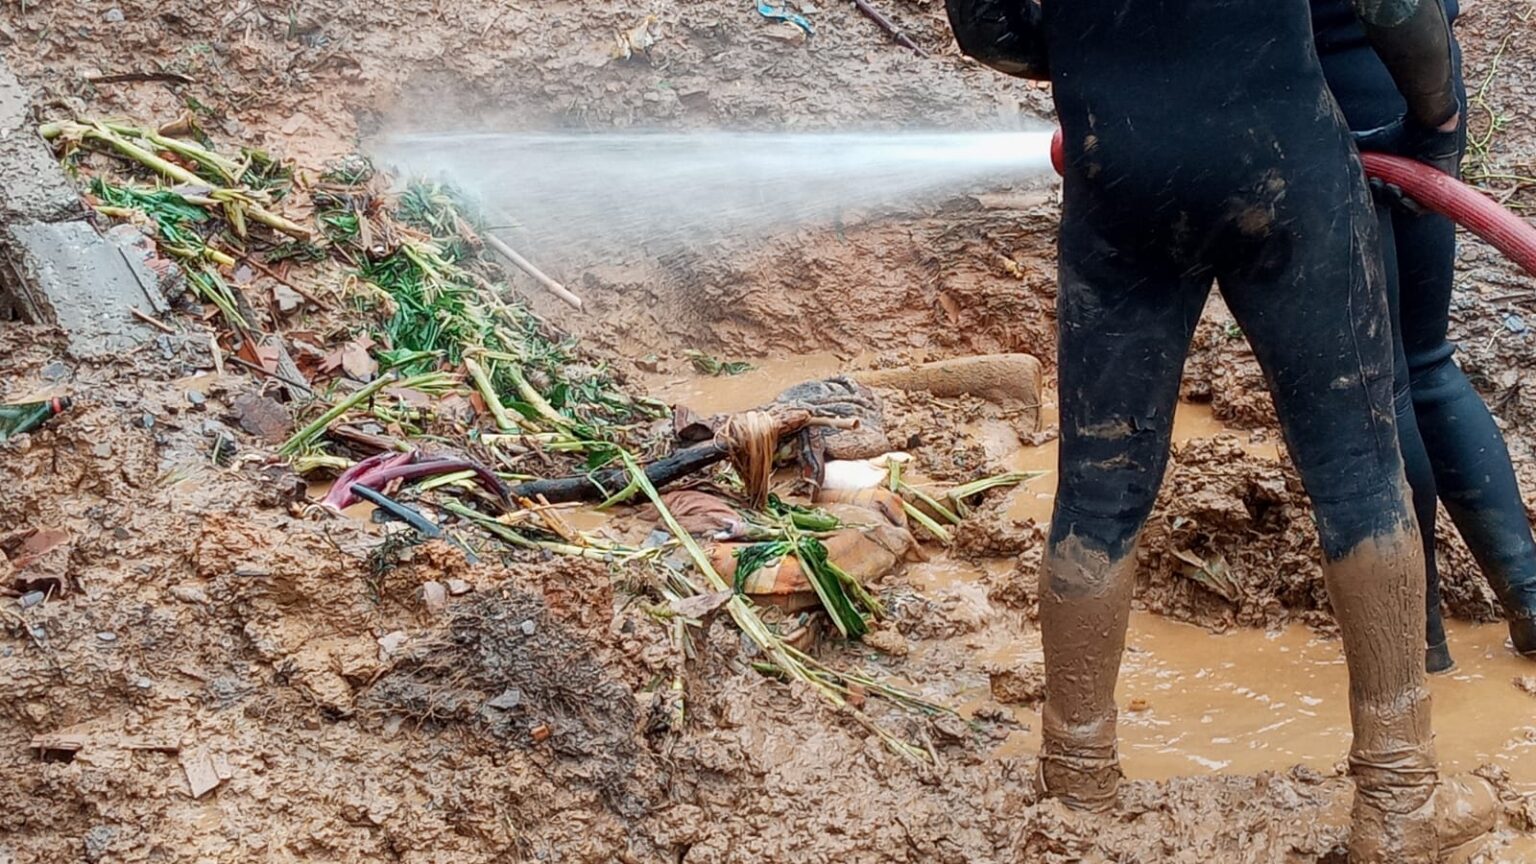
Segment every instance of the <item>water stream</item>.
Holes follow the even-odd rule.
[[[446,180],[477,197],[501,232],[540,259],[577,254],[591,261],[640,249],[655,255],[687,243],[751,235],[798,225],[846,222],[868,212],[920,204],[970,189],[994,189],[1049,172],[1049,132],[898,132],[857,134],[688,132],[684,133],[446,133],[383,135],[367,148],[376,159],[407,174]]]

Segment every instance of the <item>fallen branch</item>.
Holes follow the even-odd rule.
[[[569,305],[579,310],[583,309],[583,300],[547,275],[501,240],[493,235],[486,234],[484,238],[486,243],[521,270]]]
[[[929,55],[925,51],[897,28],[889,19],[876,9],[866,0],[854,0],[855,4],[864,15],[872,20],[888,34],[899,44],[912,50],[920,56],[925,57]]]
[[[627,469],[617,468],[580,476],[534,481],[518,485],[510,490],[514,497],[535,499],[542,495],[551,503],[603,500],[629,485],[630,475]],[[643,473],[654,486],[661,487],[726,459],[729,453],[723,448],[711,442],[684,449],[646,466]]]

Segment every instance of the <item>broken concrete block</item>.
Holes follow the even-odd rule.
[[[84,217],[84,209],[78,192],[63,172],[49,147],[37,133],[36,124],[29,109],[29,94],[5,64],[0,60],[0,175],[7,179],[0,186],[0,221],[8,223],[19,221],[55,222]]]
[[[151,316],[165,307],[153,280],[144,278],[115,246],[104,240],[89,224],[79,221],[54,223],[29,222],[10,225],[0,237],[9,266],[2,283],[18,301],[22,317],[30,321],[56,323],[69,334],[71,353],[81,357],[102,357],[130,349],[153,338],[156,333],[134,317],[131,311],[135,306]]]

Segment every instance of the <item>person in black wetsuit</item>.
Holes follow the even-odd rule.
[[[1386,279],[1397,334],[1394,388],[1400,443],[1425,546],[1427,622],[1426,668],[1433,673],[1454,668],[1443,625],[1434,544],[1437,493],[1504,607],[1516,651],[1536,659],[1536,548],[1503,437],[1484,403],[1451,357],[1455,347],[1447,338],[1455,252],[1455,227],[1448,219],[1434,214],[1422,214],[1387,196],[1376,204]],[[1412,155],[1397,138],[1395,125],[1407,108],[1388,70],[1372,48],[1348,0],[1310,0],[1315,41],[1325,78],[1352,130],[1365,137],[1364,147]],[[1465,146],[1465,129],[1459,123],[1456,130],[1425,144],[1449,157],[1444,166],[1454,172]],[[1466,107],[1459,49],[1451,37],[1452,65],[1460,106]],[[1447,22],[1453,23],[1458,12],[1457,0],[1444,0]]]
[[[1304,0],[966,0],[946,0],[961,50],[1002,72],[1051,81],[1066,153],[1059,249],[1058,344],[1061,427],[1058,489],[1041,579],[1040,600],[1047,680],[1038,775],[1043,792],[1084,810],[1112,807],[1119,781],[1114,693],[1134,583],[1135,545],[1164,475],[1184,356],[1211,285],[1217,283],[1265,371],[1288,446],[1316,511],[1327,588],[1345,642],[1353,733],[1350,762],[1356,785],[1349,854],[1354,862],[1433,862],[1442,847],[1492,823],[1491,789],[1438,778],[1424,674],[1425,586],[1421,543],[1404,476],[1392,404],[1393,346],[1373,205],[1350,134],[1322,76]],[[1409,106],[1403,140],[1418,143],[1459,115],[1449,65],[1449,30],[1436,0],[1357,0],[1356,10]]]

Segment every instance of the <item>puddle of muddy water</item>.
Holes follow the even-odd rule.
[[[1343,760],[1350,739],[1346,671],[1339,643],[1297,625],[1275,632],[1242,630],[1220,635],[1144,613],[1134,613],[1117,693],[1123,763],[1128,778],[1157,779],[1206,773],[1249,774],[1301,765],[1327,773]],[[1437,744],[1443,768],[1460,773],[1488,763],[1506,769],[1516,790],[1536,793],[1536,700],[1512,685],[1514,676],[1532,674],[1533,666],[1506,648],[1504,626],[1447,622],[1459,666],[1452,675],[1431,678]],[[1016,718],[1028,727],[1001,744],[995,755],[1032,754],[1039,746],[1039,709],[1017,708]],[[994,651],[989,659],[1010,664],[1040,658],[1039,634],[1028,634]],[[985,691],[970,694],[981,701]]]
[[[671,404],[685,406],[699,413],[725,413],[749,410],[771,402],[779,393],[801,382],[833,376],[851,367],[848,361],[830,352],[812,352],[779,359],[753,360],[753,369],[737,375],[706,376],[700,375],[655,375],[647,382],[650,396]]]

